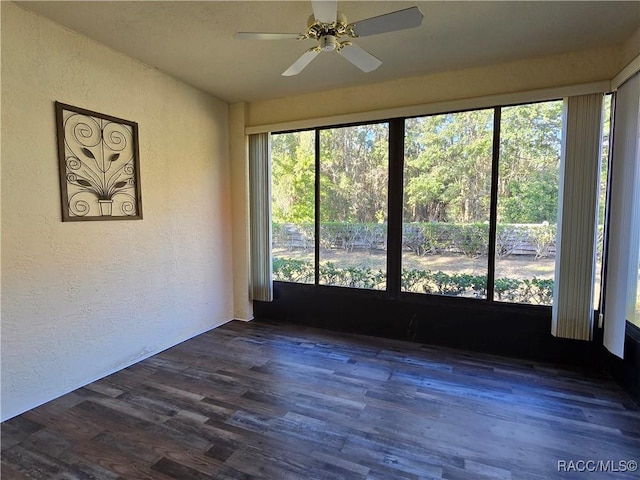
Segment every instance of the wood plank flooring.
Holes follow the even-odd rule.
[[[604,479],[637,479],[639,474],[621,466],[620,461],[640,461],[640,410],[630,397],[609,378],[542,364],[390,340],[336,333],[279,323],[231,322],[2,424],[2,479],[152,479],[156,480],[245,479],[439,479],[462,480],[507,479],[542,480],[557,478]],[[613,461],[599,466],[578,461]],[[564,462],[565,470],[584,470],[558,472],[558,462]],[[609,471],[584,472],[589,468]]]

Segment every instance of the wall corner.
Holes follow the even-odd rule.
[[[233,304],[234,318],[238,319],[249,320],[253,319],[253,309],[249,294],[250,290],[250,277],[249,273],[250,261],[249,236],[249,193],[248,170],[248,144],[245,132],[245,126],[247,114],[247,105],[244,101],[229,105],[229,153],[231,168],[232,211],[232,228],[233,250],[232,256],[233,272]]]

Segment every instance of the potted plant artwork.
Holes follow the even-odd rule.
[[[63,221],[96,220],[142,219],[138,158],[137,124],[129,121],[56,102],[56,112],[58,135],[58,148],[62,201]]]

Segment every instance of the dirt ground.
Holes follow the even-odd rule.
[[[403,252],[403,268],[438,271],[449,273],[467,273],[477,275],[487,274],[488,257],[484,256],[473,258],[458,254],[447,254],[419,256],[412,252]],[[496,263],[496,276],[518,279],[531,278],[552,279],[554,275],[555,258],[544,258],[536,259],[532,256],[524,255],[499,258]],[[370,268],[374,270],[386,270],[386,252],[359,250],[348,252],[344,250],[320,250],[320,263],[331,262],[340,267],[347,267]],[[298,250],[274,249],[272,254],[276,257],[313,262],[313,250]]]

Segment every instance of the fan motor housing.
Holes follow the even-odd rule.
[[[314,15],[312,15],[308,18],[307,25],[307,37],[321,40],[326,36],[332,36],[338,38],[341,36],[346,34],[348,25],[346,16],[341,12],[338,11],[336,15],[336,21],[332,23],[323,23],[315,19]]]

